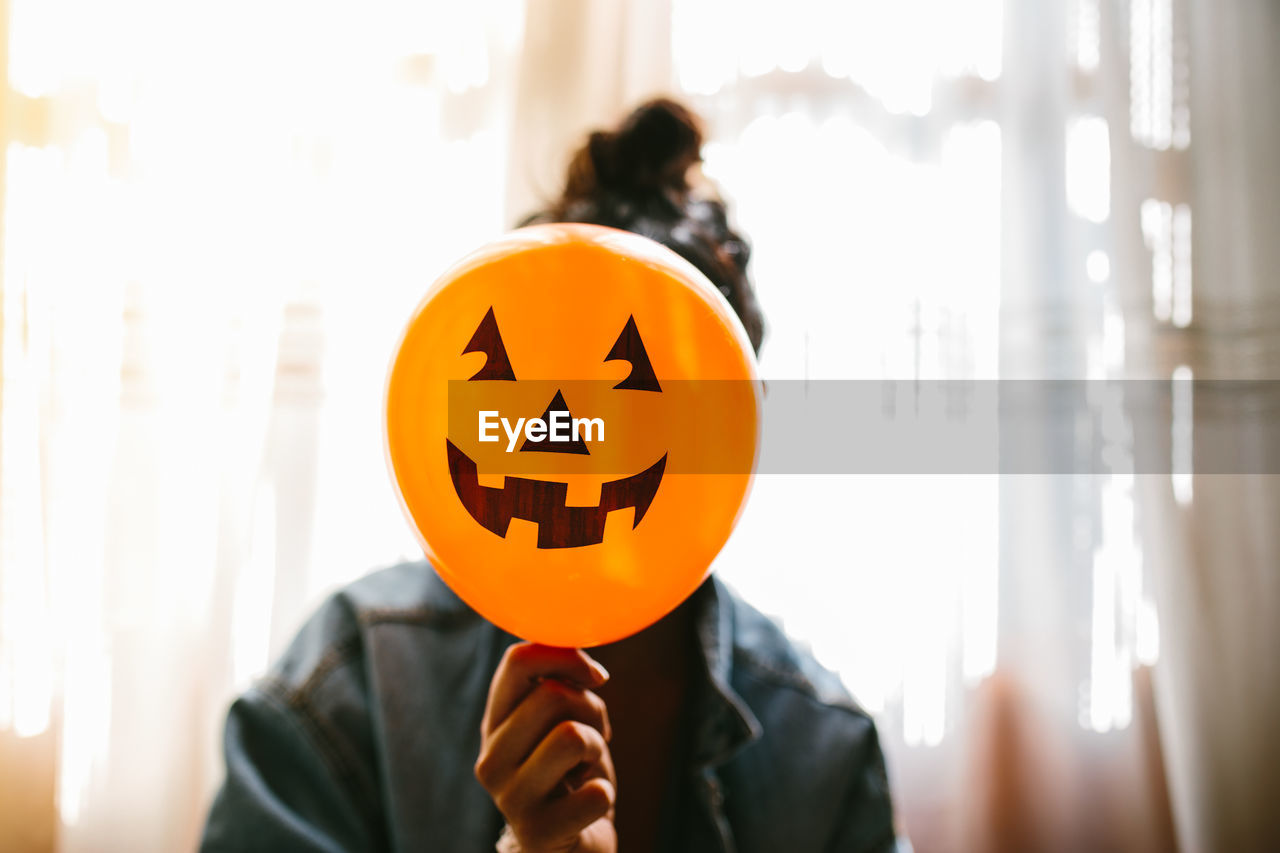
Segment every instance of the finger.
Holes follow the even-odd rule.
[[[562,782],[562,790],[566,792],[575,791],[591,779],[600,778],[608,780],[616,789],[617,783],[610,752],[606,750],[599,760],[592,764],[580,764],[568,773]]]
[[[527,643],[520,643],[507,648],[493,678],[484,716],[483,727],[484,732],[492,732],[537,685],[540,680],[550,678],[562,680],[586,689],[600,687],[608,678],[607,671],[581,650],[550,647]]]
[[[611,752],[607,746],[596,761],[577,764],[561,781],[559,791],[562,794],[575,791],[592,779],[598,778],[606,780],[610,783],[616,794],[617,780],[612,759]]]
[[[503,786],[557,723],[567,720],[575,720],[599,730],[607,742],[612,736],[605,703],[596,694],[574,688],[555,680],[541,682],[516,708],[486,740],[476,764],[476,776],[487,790],[495,790]]]
[[[546,822],[549,827],[554,827],[556,837],[573,837],[598,820],[609,815],[616,805],[616,787],[609,779],[594,778],[570,794],[554,801],[546,808]]]
[[[612,812],[616,799],[614,786],[606,780],[600,779],[578,791],[573,792],[509,821],[522,846],[527,848],[554,847],[578,841],[583,831]]]
[[[582,763],[599,769],[597,776],[611,776],[611,763],[606,764],[607,747],[601,734],[590,726],[574,721],[565,721],[554,727],[537,747],[529,759],[518,768],[510,783],[501,792],[504,802],[499,804],[505,814],[519,814],[530,808],[542,808],[548,795],[560,792],[566,776]]]

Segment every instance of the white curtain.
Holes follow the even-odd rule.
[[[1267,792],[1280,789],[1280,732],[1274,724],[1280,704],[1280,586],[1280,478],[1263,453],[1277,432],[1273,406],[1232,413],[1248,427],[1241,435],[1257,474],[1200,476],[1169,484],[1149,483],[1144,538],[1159,569],[1158,602],[1162,624],[1162,659],[1155,687],[1179,836],[1187,850],[1270,849],[1280,843],[1280,818]],[[1270,381],[1280,376],[1280,200],[1280,103],[1271,90],[1280,78],[1280,6],[1267,0],[1191,4],[1187,12],[1191,62],[1192,140],[1188,183],[1181,198],[1195,213],[1191,247],[1194,284],[1190,333],[1166,341],[1155,335],[1136,353],[1153,373]],[[1213,426],[1212,415],[1197,416],[1191,424]]]
[[[0,355],[0,838],[5,850],[165,850],[191,847],[221,769],[217,736],[228,699],[259,675],[322,596],[370,568],[417,552],[392,495],[380,444],[380,393],[392,345],[411,308],[438,270],[552,195],[581,136],[651,93],[677,93],[709,120],[706,165],[755,244],[754,275],[771,327],[761,366],[768,378],[961,378],[1270,377],[1278,361],[1276,100],[1278,15],[1269,0],[994,0],[830,3],[652,2],[347,3],[6,0],[8,57],[3,124],[3,344]],[[1276,548],[1274,478],[1139,477],[763,477],[717,569],[839,672],[881,724],[903,828],[918,849],[1243,849],[1278,834],[1265,798],[1276,780]]]
[[[23,763],[14,765],[13,792],[0,806],[19,848],[102,851],[190,849],[222,771],[218,737],[229,698],[260,674],[323,595],[370,568],[417,552],[391,491],[381,451],[380,390],[396,335],[427,282],[461,252],[504,230],[504,168],[522,9],[514,2],[482,10],[447,4],[78,2],[73,0],[7,2],[9,60],[4,134],[3,499],[0,616],[0,727]]]

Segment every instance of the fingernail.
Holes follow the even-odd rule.
[[[598,682],[602,684],[610,678],[610,674],[599,662],[588,656],[587,659]]]

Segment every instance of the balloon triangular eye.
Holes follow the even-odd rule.
[[[638,330],[632,315],[604,361],[623,360],[630,362],[633,370],[613,388],[661,392],[661,388],[653,369]]]
[[[501,335],[491,306],[462,353],[483,352],[487,357],[485,364],[469,380],[491,380],[516,381]]]

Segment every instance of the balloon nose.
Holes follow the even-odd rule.
[[[590,451],[580,435],[573,417],[564,399],[562,392],[558,389],[541,418],[546,427],[544,437],[538,441],[531,440],[526,432],[526,438],[520,448],[520,452],[541,452],[589,455]],[[553,414],[558,414],[559,418],[554,418]]]

